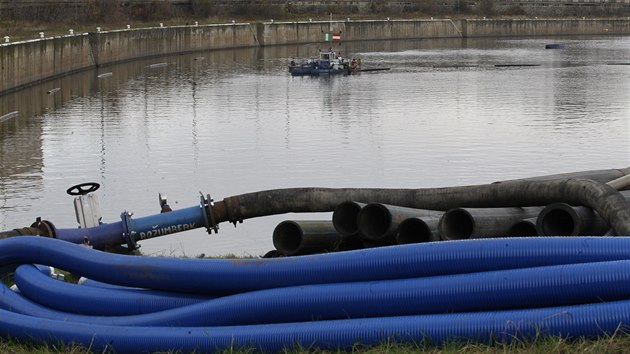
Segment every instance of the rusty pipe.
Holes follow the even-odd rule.
[[[363,203],[377,202],[414,208],[424,209],[441,210],[445,211],[454,207],[492,207],[545,205],[550,203],[535,203],[507,204],[503,199],[492,202],[479,193],[495,193],[501,190],[504,184],[522,183],[529,182],[539,183],[572,179],[590,179],[597,182],[605,183],[624,176],[630,174],[630,167],[620,169],[594,170],[539,176],[481,185],[417,189],[337,188],[294,188],[269,190],[243,194],[226,198],[222,201],[217,202],[209,216],[213,216],[212,223],[216,224],[227,221],[235,224],[245,219],[292,212],[331,212],[340,203],[351,200]],[[260,207],[268,203],[268,208]],[[546,201],[550,198],[540,198]]]
[[[19,236],[23,236],[27,235],[31,236],[35,236],[39,235],[39,228],[26,227],[25,228],[15,229],[8,231],[0,232],[0,239],[3,239],[11,237]]]
[[[38,217],[35,222],[30,225],[30,227],[19,228],[8,231],[0,232],[0,239],[4,239],[9,237],[22,236],[34,236],[55,237],[55,227],[51,222],[46,220],[42,220]]]
[[[630,235],[630,211],[625,199],[618,191],[600,182],[581,178],[572,178],[564,180],[520,181],[501,182],[485,185],[416,189],[299,188],[277,189],[244,194],[226,198],[209,208],[209,218],[216,224],[227,221],[235,223],[251,218],[293,212],[330,212],[341,202],[349,200],[376,202],[413,208],[436,210],[445,210],[456,207],[468,207],[485,208],[518,206],[522,207],[546,205],[555,202],[565,202],[572,205],[588,206],[596,210],[613,228],[617,234]]]

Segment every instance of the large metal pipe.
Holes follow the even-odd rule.
[[[503,182],[484,185],[443,188],[409,189],[361,189],[297,188],[261,191],[226,198],[210,208],[211,218],[216,224],[226,221],[237,223],[249,218],[292,212],[322,212],[333,211],[337,204],[347,200],[368,201],[421,209],[438,210],[446,210],[456,207],[490,208],[516,206],[538,206],[558,202],[592,207],[620,234],[630,235],[630,211],[624,198],[615,189],[602,183],[587,179],[575,179],[557,180],[553,179],[541,181],[517,181]]]
[[[615,189],[620,190],[624,190],[630,187],[630,175],[627,175],[623,176],[608,182],[606,183]]]
[[[52,229],[49,235],[75,243],[83,243],[86,236],[93,245],[135,244],[139,240],[187,230],[204,226],[209,230],[217,231],[219,223],[227,221],[235,224],[250,218],[294,212],[331,212],[339,203],[350,200],[366,203],[375,202],[419,209],[446,210],[456,207],[473,207],[477,208],[545,205],[555,202],[565,202],[572,205],[588,206],[596,210],[612,227],[616,234],[630,235],[630,212],[626,202],[614,188],[602,184],[630,173],[630,167],[622,169],[589,171],[570,174],[581,178],[557,179],[568,174],[546,176],[482,185],[455,187],[415,189],[297,188],[270,190],[244,194],[230,197],[215,203],[208,197],[200,206],[133,220],[124,212],[121,223],[105,224],[90,228],[71,230]]]
[[[557,179],[584,178],[603,183],[607,183],[624,177],[630,175],[630,166],[625,168],[617,169],[591,170],[570,172],[538,176],[509,180],[505,180],[502,182],[523,181],[545,181]]]
[[[529,218],[521,220],[513,224],[509,229],[508,234],[513,237],[522,237],[539,236],[536,226],[537,217],[532,217],[534,218]]]
[[[529,218],[534,217],[540,213],[543,207],[513,207],[509,208],[455,208],[446,212],[440,220],[438,227],[440,237],[445,240],[476,238],[505,237],[510,236],[510,228],[517,222]]]
[[[438,241],[440,240],[438,230],[439,218],[435,217],[416,217],[403,220],[399,225],[398,232],[396,238],[396,243],[401,244],[416,243]]]
[[[0,232],[0,239],[17,236],[35,236],[40,235],[41,231],[37,228],[30,227],[26,227],[26,228],[15,229],[10,231]]]
[[[398,228],[401,222],[407,219],[415,217],[427,217],[438,218],[442,216],[443,212],[439,211],[409,208],[379,203],[370,203],[360,210],[357,221],[360,233],[370,240],[389,243],[393,243],[398,232]]]
[[[332,216],[332,220],[334,227],[338,233],[345,237],[348,237],[358,235],[359,229],[357,221],[359,213],[366,204],[352,201],[344,201],[335,206]]]
[[[610,228],[606,222],[591,208],[579,206],[571,206],[565,203],[552,203],[545,207],[539,215],[536,227],[539,235],[546,236],[578,236],[591,235],[593,236],[604,235]]]
[[[295,255],[309,254],[333,249],[338,245],[342,238],[335,229],[331,221],[305,220],[286,220],[277,225],[273,232],[273,243],[277,250],[284,254],[292,256]]]
[[[565,203],[552,203],[544,208],[538,218],[536,226],[537,233],[542,236],[548,236],[552,235],[565,236],[596,235],[605,235],[611,229],[606,221],[600,217],[598,213],[587,207],[577,206],[572,206]],[[625,198],[627,202],[630,201],[630,191],[620,191],[620,194]]]
[[[208,228],[209,221],[207,217],[206,211],[203,205],[196,206],[148,216],[132,219],[132,213],[125,212],[121,213],[121,217],[122,221],[108,224],[104,224],[90,228],[64,229],[55,229],[55,238],[60,239],[74,243],[83,243],[85,239],[93,246],[97,248],[101,248],[108,245],[117,244],[127,244],[133,248],[138,241],[203,227]]]

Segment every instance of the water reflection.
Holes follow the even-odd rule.
[[[141,216],[159,213],[158,192],[166,194],[172,207],[181,208],[199,204],[199,190],[218,198],[259,190],[302,186],[349,187],[425,187],[481,183],[541,174],[589,169],[622,167],[630,164],[628,66],[605,65],[629,57],[630,39],[612,37],[603,39],[564,39],[567,51],[544,50],[545,39],[515,39],[392,41],[343,43],[338,49],[350,57],[360,57],[366,67],[390,67],[391,71],[329,78],[291,77],[286,68],[287,58],[313,56],[321,45],[255,48],[179,55],[109,66],[65,77],[0,98],[0,115],[19,109],[20,117],[0,124],[0,230],[23,227],[40,215],[62,228],[76,225],[71,199],[64,191],[71,185],[92,180],[103,185],[99,192],[104,222],[118,221],[122,209]],[[143,242],[145,253],[261,254],[271,248],[271,231],[278,222],[290,217],[318,218],[330,215],[287,215],[247,221],[235,229],[225,224],[217,237],[200,230]],[[495,66],[527,63],[538,66]]]

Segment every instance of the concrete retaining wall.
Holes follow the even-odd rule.
[[[255,26],[248,24],[234,24],[230,25],[184,26],[135,29],[94,33],[90,33],[90,41],[97,66],[145,57],[209,50],[257,46]]]
[[[22,42],[11,44],[4,44],[0,46],[0,92],[30,84],[45,79],[93,67],[95,63],[92,57],[88,35],[76,35],[47,39]]]
[[[325,32],[341,33],[342,41],[436,38],[526,36],[583,35],[630,35],[630,20],[612,19],[578,20],[404,20],[313,22],[273,22],[257,24],[240,24],[164,27],[89,33],[13,43],[0,44],[0,94],[45,80],[51,79],[76,71],[139,58],[179,53],[246,47],[314,43],[323,42]]]
[[[609,19],[593,20],[589,19],[581,20],[554,20],[534,19],[532,20],[465,20],[463,25],[466,30],[466,36],[471,37],[530,36],[549,36],[572,35],[606,35],[610,34],[619,35],[625,35],[630,34],[630,20],[613,20]]]
[[[330,32],[340,33],[343,41],[399,39],[438,38],[461,37],[461,21],[441,20],[379,20],[375,21],[340,21],[294,22],[264,23],[261,28],[261,45],[281,45],[322,42],[324,33]]]

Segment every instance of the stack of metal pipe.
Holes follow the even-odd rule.
[[[481,238],[555,236],[598,236],[616,234],[610,224],[591,207],[582,205],[575,205],[565,202],[555,202],[540,206],[476,207],[451,207],[444,210],[420,209],[371,201],[363,202],[349,200],[338,204],[332,214],[332,220],[309,221],[301,220],[290,220],[280,223],[273,232],[274,256],[288,256],[376,247],[398,244],[429,242]],[[591,179],[617,189],[630,206],[630,190],[622,191],[628,187],[630,177],[626,176],[619,177],[615,174],[601,174],[601,171],[586,171],[569,174],[542,176],[518,181],[540,181],[569,178],[582,178]]]

